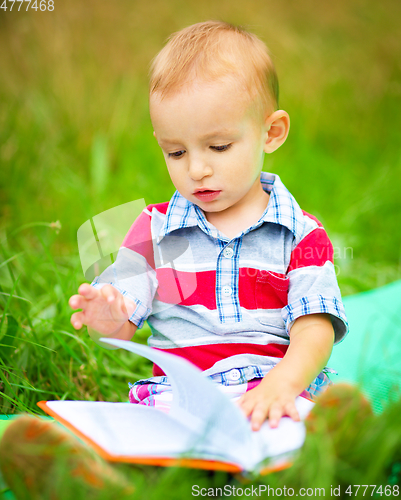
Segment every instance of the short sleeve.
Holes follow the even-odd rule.
[[[288,305],[282,309],[282,314],[288,333],[295,319],[305,315],[320,313],[326,313],[331,315],[332,322],[335,333],[335,343],[340,342],[348,332],[348,325],[337,281],[333,259],[333,247],[323,227],[319,225],[301,240],[292,252],[287,275],[289,279]]]
[[[116,261],[91,282],[95,288],[100,288],[109,283],[114,287],[127,299],[126,304],[130,320],[140,329],[152,311],[152,303],[158,286],[154,261],[153,243],[151,231],[151,214],[145,210],[136,220],[125,237],[117,255]]]

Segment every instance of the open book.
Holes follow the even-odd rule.
[[[168,377],[172,387],[173,399],[169,413],[150,407],[127,403],[72,401],[50,401],[37,403],[41,408],[95,448],[106,460],[164,465],[177,465],[226,470],[231,472],[244,471],[262,472],[287,466],[292,453],[303,445],[305,434],[304,422],[296,422],[287,417],[282,418],[278,427],[272,430],[266,421],[258,432],[252,431],[249,423],[235,403],[219,390],[218,386],[203,375],[201,371],[182,358],[132,342],[114,339],[100,339],[104,342],[146,357],[158,365]],[[295,401],[302,420],[306,417],[314,403],[300,397]]]

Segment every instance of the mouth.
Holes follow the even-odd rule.
[[[207,202],[212,201],[217,198],[220,194],[221,190],[198,189],[192,194],[201,201],[203,201]]]

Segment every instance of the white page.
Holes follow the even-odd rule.
[[[128,403],[94,402],[80,401],[50,401],[46,404],[61,417],[69,422],[78,430],[98,444],[112,455],[135,456],[178,456],[186,451],[191,444],[191,433],[176,421],[160,411],[155,411],[154,408]]]

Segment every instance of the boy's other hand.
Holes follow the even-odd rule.
[[[72,309],[82,309],[82,311],[73,313],[71,317],[71,323],[75,329],[79,329],[84,325],[106,336],[111,336],[120,330],[127,321],[129,317],[123,296],[112,285],[104,285],[101,289],[97,289],[87,283],[83,283],[78,290],[78,295],[74,295],[69,299],[69,304]]]
[[[242,395],[237,402],[238,405],[244,413],[246,417],[250,417],[251,426],[253,431],[258,431],[261,427],[264,421],[268,418],[269,424],[271,428],[276,428],[279,424],[280,419],[284,416],[290,416],[294,421],[299,421],[300,417],[295,404],[296,393],[283,381],[272,380],[275,378],[273,371],[264,377],[258,386]]]

